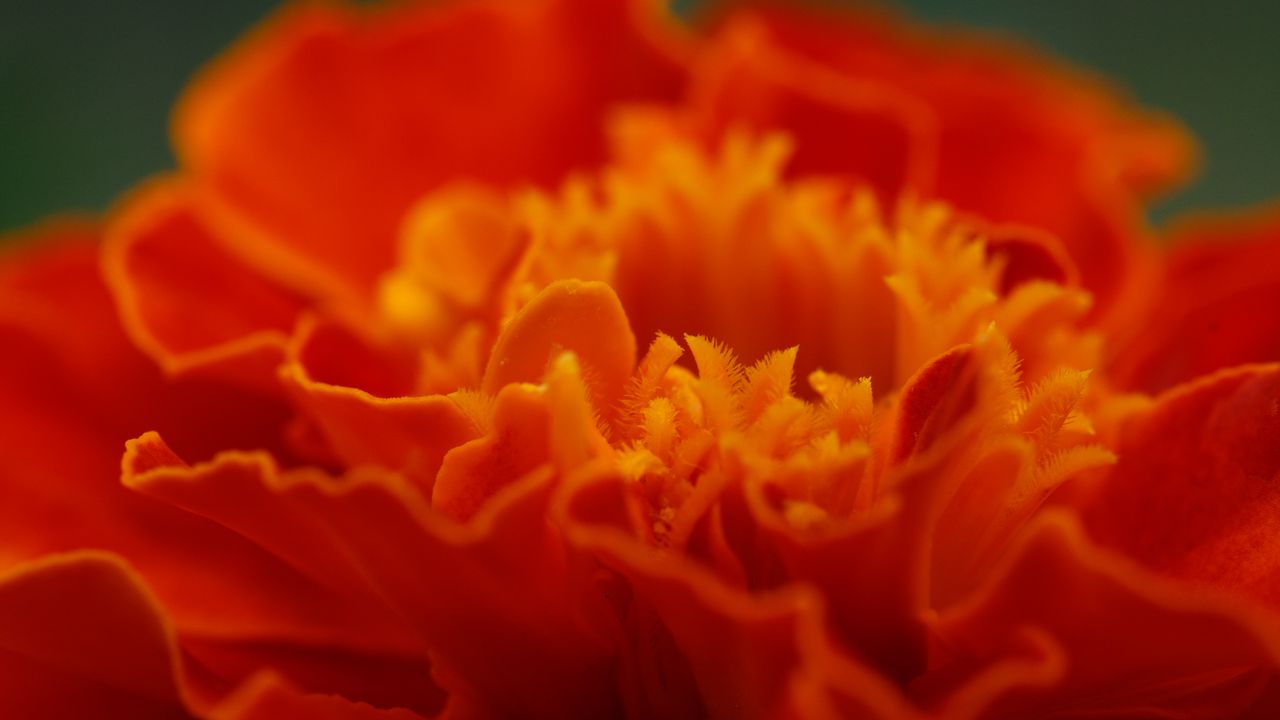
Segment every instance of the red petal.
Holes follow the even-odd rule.
[[[115,556],[87,551],[45,558],[0,576],[0,709],[7,718],[52,718],[125,717],[139,720],[188,718],[176,681],[176,643],[156,604],[134,572]]]
[[[770,43],[765,29],[746,18],[721,31],[698,68],[692,101],[695,123],[713,139],[731,129],[745,127],[762,131],[783,129],[799,140],[787,169],[799,175],[826,174],[853,175],[875,188],[883,200],[892,202],[907,188],[925,191],[933,184],[936,133],[929,110],[891,85],[870,81],[853,81]]]
[[[632,652],[649,661],[667,661],[669,668],[657,670],[679,683],[681,671],[693,674],[701,707],[683,707],[682,714],[704,713],[714,718],[817,717],[823,708],[840,707],[845,716],[909,718],[909,709],[890,682],[835,650],[825,632],[821,599],[808,591],[791,588],[759,598],[730,588],[681,556],[642,545],[617,526],[626,523],[625,481],[607,473],[581,476],[565,492],[556,511],[572,544],[590,553],[629,582],[630,598],[618,600]],[[639,692],[657,693],[657,697],[632,697],[633,708],[664,701],[664,684],[640,681],[632,680]],[[650,668],[632,667],[631,672],[654,670]]]
[[[291,688],[279,687],[280,700],[305,704],[301,695],[323,696],[336,707],[359,704],[367,713],[386,712],[392,717],[401,712],[409,717],[434,717],[444,705],[444,693],[430,678],[430,663],[423,654],[416,657],[351,652],[330,648],[249,643],[220,643],[184,636],[182,646],[188,671],[212,674],[219,678],[217,704],[220,713],[208,713],[212,717],[224,717],[229,706],[236,707],[260,685],[263,672],[277,676]]]
[[[1115,377],[1122,386],[1153,393],[1219,369],[1245,363],[1280,360],[1280,293],[1280,213],[1273,209],[1247,217],[1209,219],[1184,225],[1171,238],[1173,248],[1164,261],[1162,286],[1145,289],[1145,312],[1133,319],[1131,325],[1114,330],[1118,337],[1112,351]]]
[[[110,299],[97,274],[97,249],[91,228],[61,225],[33,232],[30,248],[8,249],[0,272],[0,414],[0,528],[0,569],[45,553],[82,548],[103,548],[120,554],[142,573],[180,629],[222,637],[306,636],[329,627],[333,618],[298,612],[311,606],[315,588],[296,572],[219,526],[135,494],[119,484],[121,451],[126,440],[154,426],[175,439],[174,447],[187,457],[206,458],[215,448],[276,446],[288,409],[278,402],[217,382],[193,379],[165,383],[151,362],[132,348],[117,327]]]
[[[383,614],[390,625],[398,623],[401,645],[423,642],[430,648],[436,682],[497,713],[554,717],[609,716],[616,701],[606,654],[599,642],[584,631],[565,570],[563,551],[544,519],[550,474],[537,472],[499,493],[467,526],[456,524],[434,512],[405,480],[371,468],[337,480],[309,470],[282,473],[264,457],[230,453],[193,470],[169,468],[137,478],[133,484],[223,523],[313,577],[355,599],[376,596],[395,611]],[[329,626],[347,632],[364,628],[370,640],[376,640],[365,614],[332,619]],[[308,608],[308,600],[297,599],[297,610]]]
[[[347,559],[340,544],[330,537],[322,525],[293,508],[280,509],[271,492],[282,492],[274,463],[265,453],[228,452],[207,463],[188,468],[155,433],[148,433],[128,444],[123,482],[127,487],[176,506],[228,529],[299,572],[313,583],[308,600],[279,588],[283,596],[295,595],[293,615],[314,627],[305,641],[340,645],[347,648],[410,650],[418,647],[395,622],[387,619],[360,568]],[[205,631],[206,640],[222,636]]]
[[[913,454],[922,454],[960,420],[974,406],[976,387],[977,361],[970,347],[961,345],[933,359],[913,375],[905,384],[895,410],[888,460],[891,466],[900,463]]]
[[[254,677],[224,702],[206,715],[209,720],[423,720],[424,716],[405,709],[379,709],[332,694],[307,694],[296,690],[272,673],[265,672]]]
[[[966,606],[945,615],[938,624],[940,673],[980,666],[1007,654],[1007,648],[1030,628],[1041,628],[1065,656],[1065,662],[1049,653],[1006,667],[1004,696],[995,696],[981,717],[1169,717],[1206,718],[1239,717],[1246,708],[1266,713],[1254,704],[1280,668],[1280,626],[1271,615],[1202,596],[1180,586],[1158,580],[1126,560],[1092,547],[1071,515],[1058,511],[1042,516],[1003,571]]]
[[[175,134],[182,165],[194,174],[218,211],[219,227],[247,259],[299,288],[360,298],[393,262],[397,229],[408,206],[439,183],[463,176],[501,183],[554,182],[571,169],[593,165],[603,157],[602,120],[606,107],[619,100],[671,97],[679,80],[669,61],[645,44],[623,1],[546,0],[518,3],[483,1],[466,3],[399,4],[374,10],[337,4],[305,4],[284,10],[199,77],[178,107]]]
[[[287,337],[302,306],[301,300],[253,273],[223,249],[198,214],[188,186],[174,179],[156,181],[131,195],[109,223],[103,255],[104,272],[120,309],[124,327],[134,342],[166,371],[175,374],[193,370],[248,380],[258,385],[274,385],[274,369],[281,362]]]
[[[473,421],[449,398],[437,395],[423,396],[378,397],[362,389],[367,386],[377,389],[396,386],[395,371],[377,372],[388,364],[362,346],[353,351],[350,337],[335,347],[320,349],[315,326],[304,327],[298,340],[305,347],[294,353],[315,366],[318,354],[323,354],[330,375],[334,375],[334,364],[345,366],[340,374],[357,385],[347,386],[315,381],[300,360],[292,361],[281,369],[280,378],[294,397],[303,413],[316,425],[337,457],[348,466],[371,464],[399,471],[412,478],[429,497],[446,453],[476,437],[479,432]],[[332,345],[333,332],[322,332],[326,345]]]
[[[1161,572],[1251,596],[1280,607],[1280,486],[1280,364],[1233,369],[1178,387],[1159,397],[1147,411],[1129,420],[1122,428],[1116,449],[1120,461],[1100,484],[1084,513],[1091,535],[1105,545],[1116,548]]]
[[[988,257],[1003,264],[1003,271],[1000,282],[1000,291],[1003,296],[1019,285],[1032,280],[1043,280],[1061,285],[1072,286],[1079,284],[1079,271],[1059,241],[1052,235],[1035,228],[1006,225],[988,228],[986,232],[986,249]]]
[[[1183,178],[1191,165],[1192,145],[1186,133],[1168,119],[1137,111],[1110,89],[1019,48],[984,37],[922,32],[872,12],[854,10],[851,6],[805,11],[793,4],[757,0],[771,35],[789,51],[822,64],[852,81],[882,83],[907,94],[932,111],[937,129],[937,175],[932,194],[997,222],[1013,222],[1044,228],[1058,236],[1079,266],[1085,286],[1097,293],[1101,306],[1112,304],[1121,290],[1133,252],[1132,242],[1143,234],[1139,213],[1140,199]]]

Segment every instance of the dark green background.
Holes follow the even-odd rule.
[[[101,209],[136,180],[171,164],[167,143],[167,110],[192,71],[275,5],[265,0],[0,0],[0,231],[18,227],[63,209]],[[1056,54],[1102,71],[1147,104],[1174,112],[1194,130],[1205,149],[1205,168],[1196,184],[1161,207],[1161,216],[1196,207],[1249,205],[1280,194],[1280,3],[1230,1],[1213,3],[1158,0],[900,0],[903,7],[929,21],[974,25],[1018,34]]]

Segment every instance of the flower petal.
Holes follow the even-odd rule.
[[[1280,212],[1273,208],[1247,216],[1205,219],[1181,225],[1170,240],[1172,248],[1163,262],[1161,283],[1145,293],[1145,309],[1125,326],[1117,327],[1112,353],[1112,371],[1121,387],[1153,393],[1220,369],[1250,362],[1280,361],[1280,314],[1273,309],[1280,304]]]
[[[984,710],[982,717],[1075,716],[1171,716],[1194,718],[1238,717],[1248,708],[1264,717],[1267,711],[1255,706],[1265,688],[1275,682],[1280,665],[1280,627],[1271,615],[1203,595],[1153,577],[1124,558],[1091,546],[1072,514],[1058,510],[1043,514],[999,575],[968,604],[943,615],[936,627],[941,657],[958,666],[999,656],[1014,637],[1030,628],[1041,628],[1061,649],[1067,662],[1056,662],[1047,654],[1041,662],[1045,672],[1031,674]]]
[[[360,568],[352,564],[323,528],[300,512],[283,513],[271,497],[267,479],[275,480],[275,464],[262,453],[230,452],[219,454],[215,460],[189,468],[156,433],[148,433],[127,444],[123,482],[126,487],[174,505],[225,527],[288,565],[314,583],[306,603],[307,613],[296,607],[293,613],[299,617],[320,611],[319,627],[324,631],[301,639],[313,643],[338,644],[348,648],[389,649],[406,652],[417,648],[394,621],[387,621]]]
[[[885,678],[849,658],[833,646],[824,629],[822,600],[810,590],[792,587],[760,597],[732,589],[683,557],[642,545],[622,529],[627,523],[625,480],[608,471],[588,470],[568,484],[554,510],[571,544],[595,556],[605,566],[626,579],[629,588],[615,602],[627,632],[642,634],[629,640],[641,657],[664,657],[678,674],[684,662],[697,685],[699,707],[682,708],[683,714],[704,713],[712,718],[821,717],[835,705],[844,716],[894,718],[910,717],[910,711],[895,687]],[[663,693],[663,685],[639,683],[637,703],[655,702],[642,693]],[[683,662],[669,656],[673,648],[683,657]],[[635,622],[651,613],[652,621]]]
[[[348,466],[372,464],[405,473],[429,496],[446,453],[479,435],[476,425],[453,400],[442,395],[379,397],[365,390],[404,387],[396,381],[398,367],[364,347],[351,345],[356,340],[311,322],[304,322],[294,343],[293,359],[280,370],[280,378],[304,413],[317,427],[336,457]],[[316,381],[308,368],[321,364],[329,376],[353,385]]]
[[[118,552],[145,578],[180,630],[215,637],[274,637],[316,634],[333,625],[333,616],[311,612],[314,587],[295,571],[217,525],[128,491],[120,485],[120,452],[125,441],[151,427],[160,428],[184,456],[203,459],[219,447],[267,447],[284,459],[291,458],[279,439],[288,409],[277,400],[209,379],[192,377],[166,382],[150,361],[133,349],[116,325],[111,301],[97,274],[95,233],[91,227],[51,225],[33,232],[31,246],[8,249],[0,274],[0,426],[0,528],[0,569],[48,553],[88,547]]]
[[[573,351],[583,368],[593,408],[608,424],[618,414],[635,363],[636,342],[626,315],[613,289],[605,283],[567,280],[553,283],[527,303],[505,327],[495,343],[481,385],[481,391],[494,396],[504,386],[513,383],[542,381],[552,359],[562,351]]]
[[[1137,214],[1138,200],[1184,179],[1192,163],[1192,143],[1185,131],[1167,118],[1137,110],[1102,83],[1056,65],[1019,47],[951,29],[945,34],[917,30],[874,11],[760,0],[743,0],[762,18],[771,36],[788,51],[821,64],[853,81],[873,80],[897,88],[932,110],[938,132],[935,196],[996,221],[1038,226],[1057,235],[1079,265],[1084,285],[1097,294],[1100,306],[1108,306],[1117,299],[1133,257],[1133,242],[1144,234]]]
[[[196,370],[247,380],[257,385],[274,385],[274,369],[282,360],[285,343],[301,307],[301,300],[252,272],[223,249],[199,215],[187,184],[172,178],[155,181],[132,194],[109,222],[103,253],[104,273],[121,312],[122,324],[133,342],[171,375]]]
[[[271,672],[264,671],[247,682],[221,704],[206,715],[209,720],[280,720],[284,719],[329,720],[423,720],[424,716],[403,708],[383,710],[333,694],[306,694],[296,690]]]
[[[0,575],[0,712],[16,718],[127,717],[141,720],[189,718],[182,701],[176,673],[177,649],[171,630],[138,576],[114,555],[85,551],[63,555],[50,556]]]
[[[767,29],[747,17],[719,31],[696,70],[692,103],[693,123],[711,139],[722,137],[729,129],[745,127],[758,131],[785,130],[799,140],[787,169],[797,175],[852,175],[874,187],[883,200],[894,200],[907,188],[925,192],[933,185],[936,134],[930,110],[888,84],[867,80],[853,81],[794,54],[769,40]]]
[[[409,205],[442,181],[465,176],[499,183],[554,182],[571,169],[592,165],[602,159],[602,117],[607,105],[619,100],[672,97],[679,81],[670,61],[643,41],[625,1],[544,0],[516,3],[483,1],[470,3],[400,4],[374,10],[339,4],[304,4],[287,8],[206,71],[178,105],[174,133],[181,164],[196,177],[223,233],[246,259],[307,293],[359,301],[394,260],[396,231]]]
[[[1151,568],[1177,577],[1250,596],[1280,608],[1280,512],[1275,508],[1280,499],[1280,364],[1230,369],[1169,391],[1122,427],[1116,448],[1119,461],[1110,474],[1100,482],[1084,513],[1089,533],[1102,544],[1122,551]]]
[[[564,565],[563,551],[543,518],[551,481],[548,471],[535,472],[500,492],[465,526],[435,513],[417,491],[403,479],[372,468],[335,479],[313,470],[281,472],[266,456],[228,453],[193,469],[171,467],[138,476],[132,483],[146,492],[182,504],[235,530],[313,578],[327,578],[329,587],[344,589],[351,598],[374,596],[392,610],[384,622],[398,628],[400,647],[421,642],[430,648],[435,682],[492,712],[538,717],[609,716],[616,700],[603,647],[584,629]],[[350,619],[332,621],[334,627],[357,629]]]

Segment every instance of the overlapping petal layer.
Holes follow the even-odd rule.
[[[1130,106],[1097,83],[998,42],[921,32],[880,16],[754,2],[722,3],[682,28],[646,2],[456,0],[370,9],[317,3],[286,9],[196,80],[176,115],[179,170],[130,194],[100,230],[86,223],[46,226],[0,262],[0,573],[0,709],[25,715],[208,718],[756,717],[760,718],[1267,717],[1280,707],[1280,627],[1273,579],[1280,370],[1258,363],[1280,359],[1268,307],[1275,289],[1273,221],[1188,230],[1172,254],[1148,246],[1142,203],[1186,173],[1190,144],[1173,123]],[[1158,390],[1219,370],[1152,399],[1116,391]]]

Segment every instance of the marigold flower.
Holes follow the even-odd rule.
[[[1165,251],[1141,223],[1144,202],[1188,173],[1192,144],[1175,123],[1133,107],[1097,82],[998,41],[921,30],[881,16],[766,2],[720,3],[685,25],[645,2],[458,0],[371,8],[312,3],[288,7],[204,72],[177,107],[178,170],[138,187],[102,220],[57,220],[29,231],[0,258],[0,525],[0,709],[19,717],[211,718],[656,717],[770,718],[1269,717],[1280,711],[1280,604],[1275,490],[1280,468],[1280,331],[1274,316],[1280,227],[1270,215],[1189,223]]]

